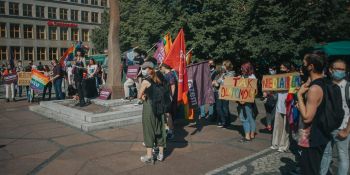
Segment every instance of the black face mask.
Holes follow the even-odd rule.
[[[215,69],[215,65],[210,65],[210,70],[211,70]]]
[[[310,75],[310,73],[308,69],[308,65],[306,66],[303,65],[302,68],[303,75],[301,77],[302,81],[305,82],[307,81]]]

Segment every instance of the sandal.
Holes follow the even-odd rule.
[[[242,143],[243,143],[251,141],[251,139],[247,139],[244,137],[239,141]]]

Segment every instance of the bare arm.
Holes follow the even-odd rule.
[[[145,95],[144,93],[147,88],[151,86],[149,85],[151,85],[149,81],[145,80],[143,80],[141,84],[141,86],[138,94],[138,98],[142,100],[145,100]]]
[[[174,84],[172,85],[171,86],[171,92],[172,96],[174,96],[176,88],[176,85]]]
[[[322,100],[323,96],[323,92],[320,86],[314,85],[309,88],[308,89],[306,84],[303,84],[301,88],[298,93],[298,104],[299,110],[301,114],[304,123],[308,123],[312,122],[316,114],[317,108],[320,104]],[[304,102],[303,95],[307,90],[307,100],[306,105]]]

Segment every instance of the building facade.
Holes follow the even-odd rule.
[[[54,59],[59,59],[60,57],[71,44],[77,41],[81,41],[92,49],[93,45],[90,39],[90,35],[93,29],[97,27],[101,24],[101,17],[103,12],[108,9],[109,5],[108,0],[0,0],[0,62],[3,63],[9,60],[12,55],[16,61],[21,60],[25,63],[30,60],[36,62],[40,61],[44,63]],[[90,49],[90,54],[94,51]]]

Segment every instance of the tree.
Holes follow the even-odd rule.
[[[90,36],[91,40],[94,44],[94,47],[98,53],[103,53],[106,48],[108,48],[108,41],[109,23],[109,13],[106,11],[104,11],[101,16],[101,25],[98,27],[92,30],[92,34]]]

